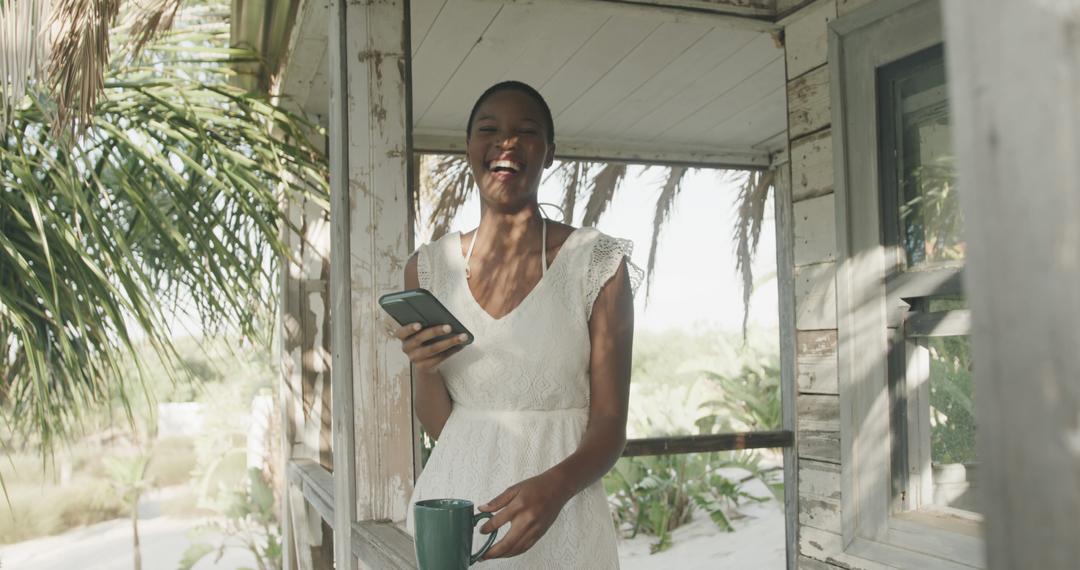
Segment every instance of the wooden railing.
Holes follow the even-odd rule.
[[[622,454],[623,457],[696,453],[740,450],[745,449],[778,448],[791,447],[793,440],[793,434],[790,430],[774,431],[746,432],[672,437],[633,439],[628,441]]]
[[[390,570],[416,570],[412,537],[388,521],[357,521],[352,524],[348,538],[352,541],[353,551],[365,567]],[[289,484],[300,488],[306,502],[312,505],[326,523],[333,529],[335,522],[335,506],[332,473],[317,462],[304,459],[296,459],[289,462],[287,472]],[[335,529],[335,540],[342,540],[342,534]]]
[[[628,441],[622,455],[628,457],[713,452],[767,448],[784,448],[792,446],[793,436],[791,431],[748,432],[675,437],[636,439]],[[349,537],[352,542],[353,551],[366,567],[390,570],[416,570],[412,537],[389,521],[358,521],[353,523]],[[287,470],[288,483],[300,489],[306,502],[312,506],[332,529],[335,519],[333,474],[317,462],[305,459],[294,459],[289,462]],[[340,540],[342,535],[335,530],[335,540]]]

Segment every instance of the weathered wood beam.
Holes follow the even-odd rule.
[[[659,7],[691,10],[711,14],[719,14],[748,17],[771,18],[776,15],[776,0],[597,0],[597,1],[637,5],[649,7]]]
[[[785,513],[797,513],[799,509],[798,474],[799,437],[797,431],[796,399],[798,371],[796,365],[797,345],[794,263],[794,238],[792,165],[789,156],[775,165],[777,171],[773,199],[774,203],[778,302],[778,319],[780,354],[780,387],[782,428],[793,434],[791,445],[785,448],[783,457]],[[795,570],[797,566],[798,525],[795,516],[785,516],[786,570]]]
[[[976,391],[977,440],[987,554],[990,569],[1023,568],[1058,569],[1075,568],[1080,556],[1080,355],[1080,285],[1080,52],[1080,9],[1075,1],[956,0],[944,3],[946,53],[961,206],[966,224],[967,259],[965,285],[972,317]]]
[[[289,462],[287,466],[287,477],[289,485],[299,487],[305,500],[312,505],[323,519],[333,527],[335,520],[334,481],[331,472],[317,462],[307,459],[297,459]]]
[[[793,435],[791,431],[768,431],[669,437],[634,439],[627,441],[622,456],[627,457],[655,455],[667,455],[753,449],[790,447],[793,443]]]
[[[411,163],[409,75],[410,57],[408,1],[357,2],[334,0],[330,12],[329,71],[332,78],[330,134],[332,242],[331,291],[333,314],[333,380],[335,529],[350,529],[357,520],[404,521],[413,485],[411,378],[409,364],[397,341],[388,334],[377,300],[380,295],[403,287],[403,270],[408,257],[408,198]],[[358,553],[352,539],[335,540],[335,561],[338,568],[352,568]]]
[[[275,104],[279,103],[292,110],[301,109],[310,113],[307,102],[313,82],[318,75],[327,71],[320,68],[328,48],[328,21],[329,3],[322,0],[299,0],[300,4],[297,9],[296,23],[292,27],[287,43],[282,49],[282,70],[275,85],[271,85],[271,96],[275,97]]]
[[[617,141],[598,142],[560,138],[556,143],[556,158],[563,160],[582,160],[623,162],[645,164],[684,165],[693,167],[762,170],[770,165],[770,153],[765,149],[722,149],[694,146],[623,144]],[[441,154],[463,154],[465,149],[464,128],[461,133],[416,133],[414,140],[414,150],[418,152]]]
[[[322,461],[328,468],[331,464],[330,443],[330,397],[327,335],[328,315],[326,282],[318,278],[328,266],[327,212],[313,202],[289,198],[283,191],[280,207],[285,219],[278,228],[283,240],[289,246],[290,256],[282,258],[279,272],[281,312],[279,316],[281,352],[280,369],[279,412],[282,423],[278,473],[285,473],[289,459],[306,458]],[[329,547],[330,543],[318,526],[302,532],[293,532],[292,520],[305,520],[306,511],[292,513],[288,495],[283,493],[281,505],[283,560],[295,565],[297,545],[306,548],[318,545]],[[319,150],[324,146],[322,136],[309,140]],[[287,173],[282,185],[286,186],[294,182]],[[314,544],[302,545],[300,540],[314,540]]]
[[[332,323],[332,357],[333,449],[337,458],[333,475],[335,506],[333,529],[349,528],[356,519],[356,470],[353,368],[353,355],[351,289],[351,217],[350,144],[349,113],[351,109],[349,71],[355,41],[349,35],[349,14],[353,9],[346,0],[332,0],[330,4],[328,50],[329,73],[331,77],[330,123],[328,155],[330,166],[331,250],[330,288]],[[337,566],[344,569],[355,570],[352,540],[334,540],[334,558]]]
[[[417,567],[412,537],[389,522],[381,521],[363,521],[352,524],[351,537],[354,551],[363,563],[364,567],[382,570],[415,570]]]
[[[578,9],[591,9],[604,14],[649,19],[658,22],[680,22],[705,24],[737,30],[769,33],[780,29],[773,21],[774,11],[758,15],[746,14],[739,15],[723,9],[733,10],[737,0],[732,1],[730,6],[724,2],[681,2],[674,0],[667,2],[660,0],[655,2],[624,0],[487,0],[504,4],[533,4],[546,7],[556,7],[561,4]],[[715,9],[704,9],[705,5],[716,5]],[[679,4],[692,4],[696,6],[684,6]]]

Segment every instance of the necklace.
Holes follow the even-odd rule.
[[[470,262],[474,247],[479,238],[479,224],[471,242],[465,258],[465,269],[466,279],[471,279]],[[547,263],[546,258],[546,218],[541,217],[542,223],[541,260],[542,264],[542,277],[546,272]]]

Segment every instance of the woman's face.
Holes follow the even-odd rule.
[[[482,199],[489,204],[515,210],[535,200],[543,170],[553,163],[554,145],[548,143],[548,134],[541,105],[531,97],[517,90],[501,90],[490,95],[478,108],[471,130],[467,148],[467,156],[475,179],[480,189]]]

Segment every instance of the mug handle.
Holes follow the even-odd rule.
[[[471,556],[470,561],[470,565],[474,564],[488,551],[495,541],[498,533],[497,527],[489,536],[483,547],[476,553]],[[473,526],[474,528],[481,520],[493,518],[493,514],[489,512],[482,512],[473,516]]]

